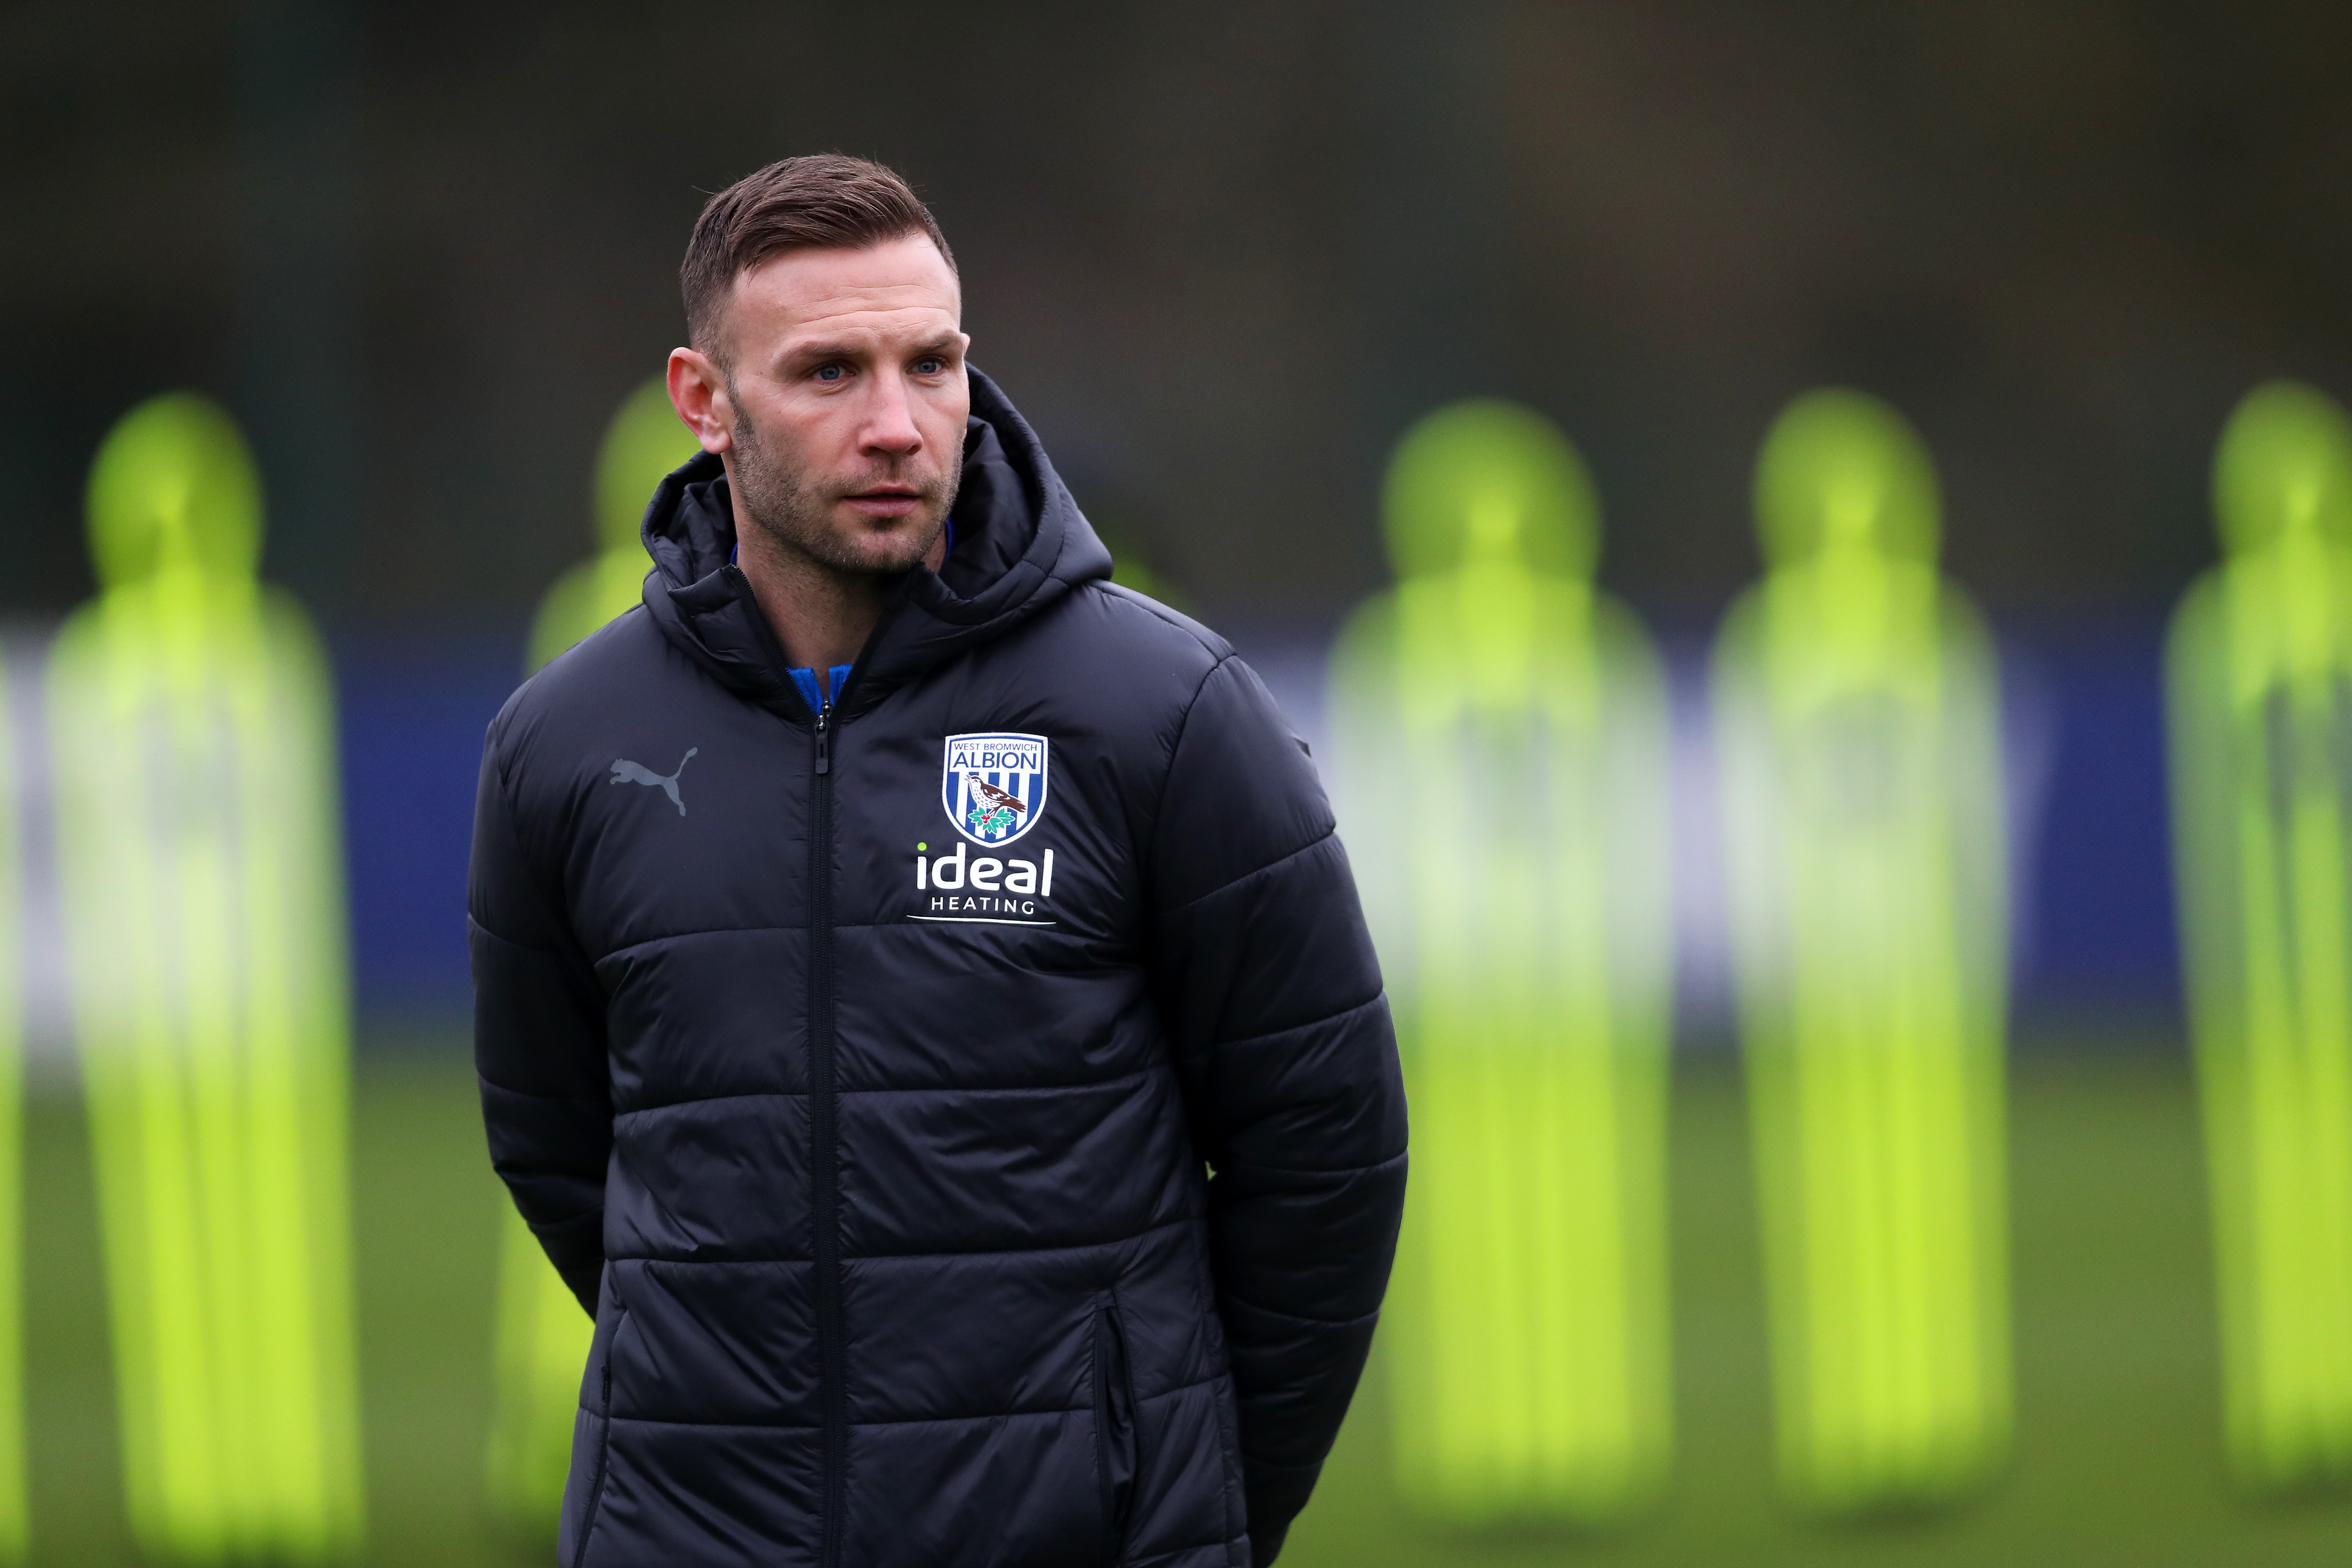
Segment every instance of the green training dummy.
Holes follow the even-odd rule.
[[[58,633],[47,673],[60,872],[111,1305],[127,1504],[142,1551],[160,1562],[329,1563],[357,1557],[363,1529],[348,1229],[349,992],[334,717],[329,665],[313,627],[296,604],[257,581],[263,501],[250,454],[227,415],[197,395],[174,393],[139,405],[112,430],[95,457],[87,506],[100,594]]]
[[[20,863],[15,807],[13,734],[5,668],[0,669],[0,1563],[22,1563],[30,1550],[23,1380],[22,1180],[23,1154],[22,1099]]]
[[[555,1271],[520,1216],[501,1195],[503,1220],[488,1486],[492,1510],[513,1531],[552,1536],[569,1466],[574,1418],[593,1324]],[[597,459],[594,495],[599,555],[568,571],[550,591],[534,618],[527,658],[530,672],[537,669],[638,603],[650,564],[639,537],[640,520],[660,481],[700,449],[697,440],[676,415],[660,377],[643,384],[622,405],[608,426]]]
[[[2193,585],[2174,618],[2168,666],[2179,909],[2204,1113],[2218,1266],[2228,1452],[2240,1479],[2258,1489],[2282,1489],[2352,1477],[2352,831],[2346,816],[2352,778],[2352,425],[2336,404],[2309,386],[2274,382],[2250,394],[2229,423],[2217,455],[2212,490],[2225,561]]]
[[[1777,1456],[1785,1489],[1801,1508],[1841,1514],[1952,1500],[1979,1483],[2005,1455],[2011,1424],[2004,1184],[2005,854],[1995,654],[1978,614],[1937,572],[1940,505],[1925,445],[1895,411],[1861,394],[1824,389],[1799,398],[1773,426],[1759,458],[1755,502],[1768,574],[1729,613],[1716,648],[1715,708],[1740,1006],[1758,1163],[1775,1385]]]
[[[641,601],[644,579],[652,565],[640,540],[640,524],[653,492],[662,479],[700,450],[697,439],[675,414],[661,376],[642,384],[621,405],[607,426],[597,458],[593,498],[597,555],[565,573],[548,592],[533,619],[527,659],[532,672]]]
[[[1668,886],[1666,705],[1659,660],[1633,615],[1593,586],[1598,508],[1582,461],[1557,429],[1528,409],[1479,400],[1441,408],[1407,433],[1384,489],[1388,542],[1400,585],[1360,608],[1341,634],[1329,672],[1336,794],[1398,1020],[1413,1110],[1414,1163],[1399,1265],[1383,1330],[1394,1391],[1394,1467],[1401,1492],[1424,1517],[1463,1526],[1604,1524],[1640,1510],[1656,1495],[1671,1460],[1664,1199],[1671,927]]]

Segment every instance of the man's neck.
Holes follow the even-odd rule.
[[[738,563],[763,615],[773,630],[790,665],[820,671],[854,663],[881,615],[887,579],[873,573],[843,572],[779,542],[744,519],[739,509],[736,515]],[[925,564],[937,571],[945,557],[944,533],[925,556]]]
[[[743,527],[740,519],[738,563],[791,666],[819,669],[854,662],[879,616],[883,599],[883,580],[872,574],[841,572],[777,545],[758,531]]]

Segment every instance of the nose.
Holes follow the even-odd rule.
[[[904,374],[893,373],[873,377],[876,394],[861,444],[866,454],[894,461],[908,458],[921,449],[922,437],[913,416],[912,401]]]

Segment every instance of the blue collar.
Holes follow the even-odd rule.
[[[827,689],[821,695],[816,670],[810,668],[792,668],[789,672],[813,713],[818,712],[837,698],[853,667],[848,664],[829,666]]]

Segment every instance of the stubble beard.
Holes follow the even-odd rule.
[[[944,473],[926,478],[893,466],[832,488],[814,487],[758,427],[730,387],[730,398],[738,413],[732,446],[734,495],[744,518],[770,544],[790,556],[799,556],[829,572],[859,575],[892,575],[920,563],[940,535],[960,488],[961,443],[953,444]],[[885,481],[915,485],[921,522],[917,528],[863,531],[864,549],[839,531],[833,522],[836,506],[845,496]],[[877,534],[886,547],[876,552]]]

